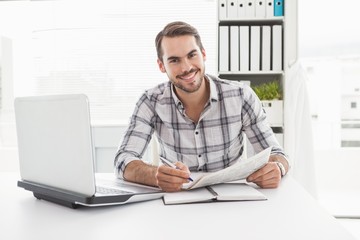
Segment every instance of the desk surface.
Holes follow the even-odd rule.
[[[94,239],[167,239],[262,239],[283,239],[302,240],[307,239],[346,240],[355,238],[349,233],[331,216],[290,176],[284,178],[279,188],[275,189],[260,189],[269,199],[266,201],[232,202],[223,202],[165,206],[160,199],[151,201],[111,207],[71,209],[41,200],[34,199],[32,193],[17,187],[18,174],[6,173],[0,173],[0,184],[2,191],[0,202],[0,239],[29,240],[39,240],[46,239],[59,240],[76,238],[89,240]]]

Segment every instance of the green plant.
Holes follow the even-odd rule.
[[[260,100],[272,100],[276,99],[281,100],[282,98],[282,96],[279,82],[277,81],[271,81],[273,82],[264,83],[259,85],[253,86],[252,87],[255,93],[256,93]]]

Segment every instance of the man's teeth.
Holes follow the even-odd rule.
[[[194,77],[196,73],[197,72],[193,72],[184,76],[181,77],[184,79],[190,79]]]

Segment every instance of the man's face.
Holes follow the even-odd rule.
[[[158,64],[160,69],[163,73],[167,73],[169,79],[177,88],[187,93],[192,93],[197,91],[200,87],[203,81],[204,77],[205,67],[204,62],[206,58],[205,50],[201,50],[196,43],[195,37],[188,35],[184,35],[186,36],[172,37],[174,38],[164,37],[162,41],[163,59],[162,61],[158,59]]]

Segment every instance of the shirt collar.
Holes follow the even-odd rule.
[[[171,94],[176,106],[181,113],[184,114],[184,111],[185,109],[182,103],[175,93],[174,86],[171,82],[170,86],[171,90]]]
[[[209,75],[205,75],[205,77],[208,81],[210,86],[210,99],[211,103],[213,101],[218,101],[218,92],[217,87],[214,81],[215,77]]]

